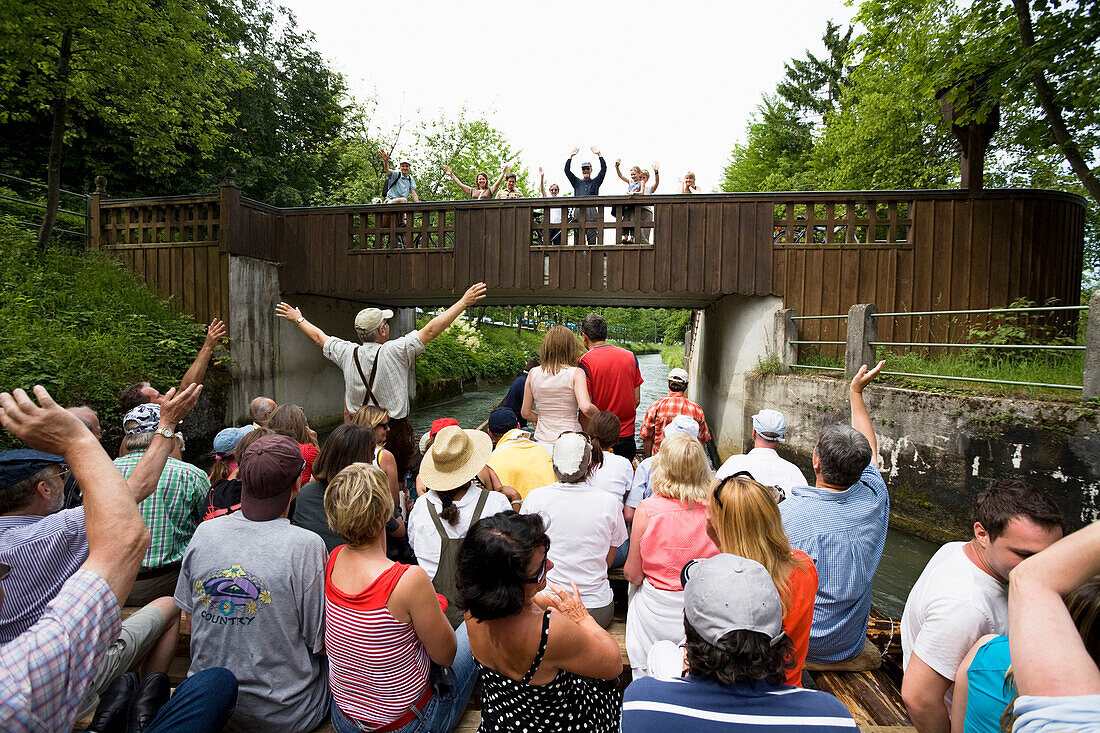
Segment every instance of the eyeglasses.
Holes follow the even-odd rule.
[[[59,466],[58,478],[64,483],[71,474],[71,469],[67,466]]]
[[[550,541],[549,537],[545,537],[544,540],[545,549],[546,553],[538,571],[535,576],[531,577],[523,578],[524,583],[536,584],[542,583],[546,576],[548,569],[548,554],[550,546]]]
[[[781,503],[785,498],[785,492],[780,486],[767,486],[758,483],[751,473],[743,470],[725,478],[718,483],[714,488],[712,494],[715,503],[720,510],[724,508],[720,495],[727,482],[735,478],[746,478],[758,484],[767,491],[776,504]]]

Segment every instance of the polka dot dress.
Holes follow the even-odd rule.
[[[589,679],[561,669],[548,685],[534,686],[529,684],[544,656],[548,636],[550,612],[544,614],[539,650],[531,666],[521,681],[516,681],[478,663],[483,687],[482,721],[478,733],[616,733],[619,729],[621,702],[614,682]]]

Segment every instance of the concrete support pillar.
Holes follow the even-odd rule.
[[[778,357],[780,365],[780,373],[787,374],[791,372],[791,365],[797,362],[798,354],[798,345],[791,342],[798,340],[798,329],[794,317],[798,313],[793,309],[782,309],[775,312],[773,352]]]
[[[1086,353],[1083,386],[1083,400],[1089,400],[1100,396],[1100,291],[1096,291],[1090,298],[1086,335]]]
[[[877,320],[874,316],[878,311],[874,304],[856,304],[849,308],[847,326],[847,340],[845,356],[845,374],[848,379],[853,378],[863,364],[870,367],[875,364],[876,351],[871,342],[877,340]]]
[[[390,339],[398,338],[416,329],[415,319],[416,313],[415,308],[394,308],[394,316],[390,321]],[[409,370],[408,379],[408,392],[410,401],[415,397],[415,361],[413,367]]]

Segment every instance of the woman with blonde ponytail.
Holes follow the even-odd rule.
[[[791,548],[777,505],[768,489],[748,476],[735,475],[715,483],[706,511],[707,533],[722,552],[754,560],[766,568],[779,594],[784,611],[783,631],[791,639],[796,663],[786,674],[786,684],[800,687],[802,669],[808,650],[808,644],[819,577],[812,560],[805,552]]]

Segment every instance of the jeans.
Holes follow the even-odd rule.
[[[456,629],[457,649],[452,667],[454,686],[445,696],[434,695],[422,710],[414,712],[415,718],[394,733],[448,733],[455,728],[463,715],[477,679],[477,667],[472,655],[465,621]],[[331,723],[337,733],[359,733],[360,729],[343,714],[334,700],[331,710]]]
[[[238,684],[234,674],[227,669],[215,667],[204,670],[188,678],[178,686],[170,699],[159,711],[151,723],[144,729],[145,733],[214,733],[221,731],[233,712],[237,698]]]
[[[620,568],[624,566],[629,552],[630,539],[629,538],[630,524],[627,525],[628,533],[628,537],[617,549],[615,557],[610,568]]]

